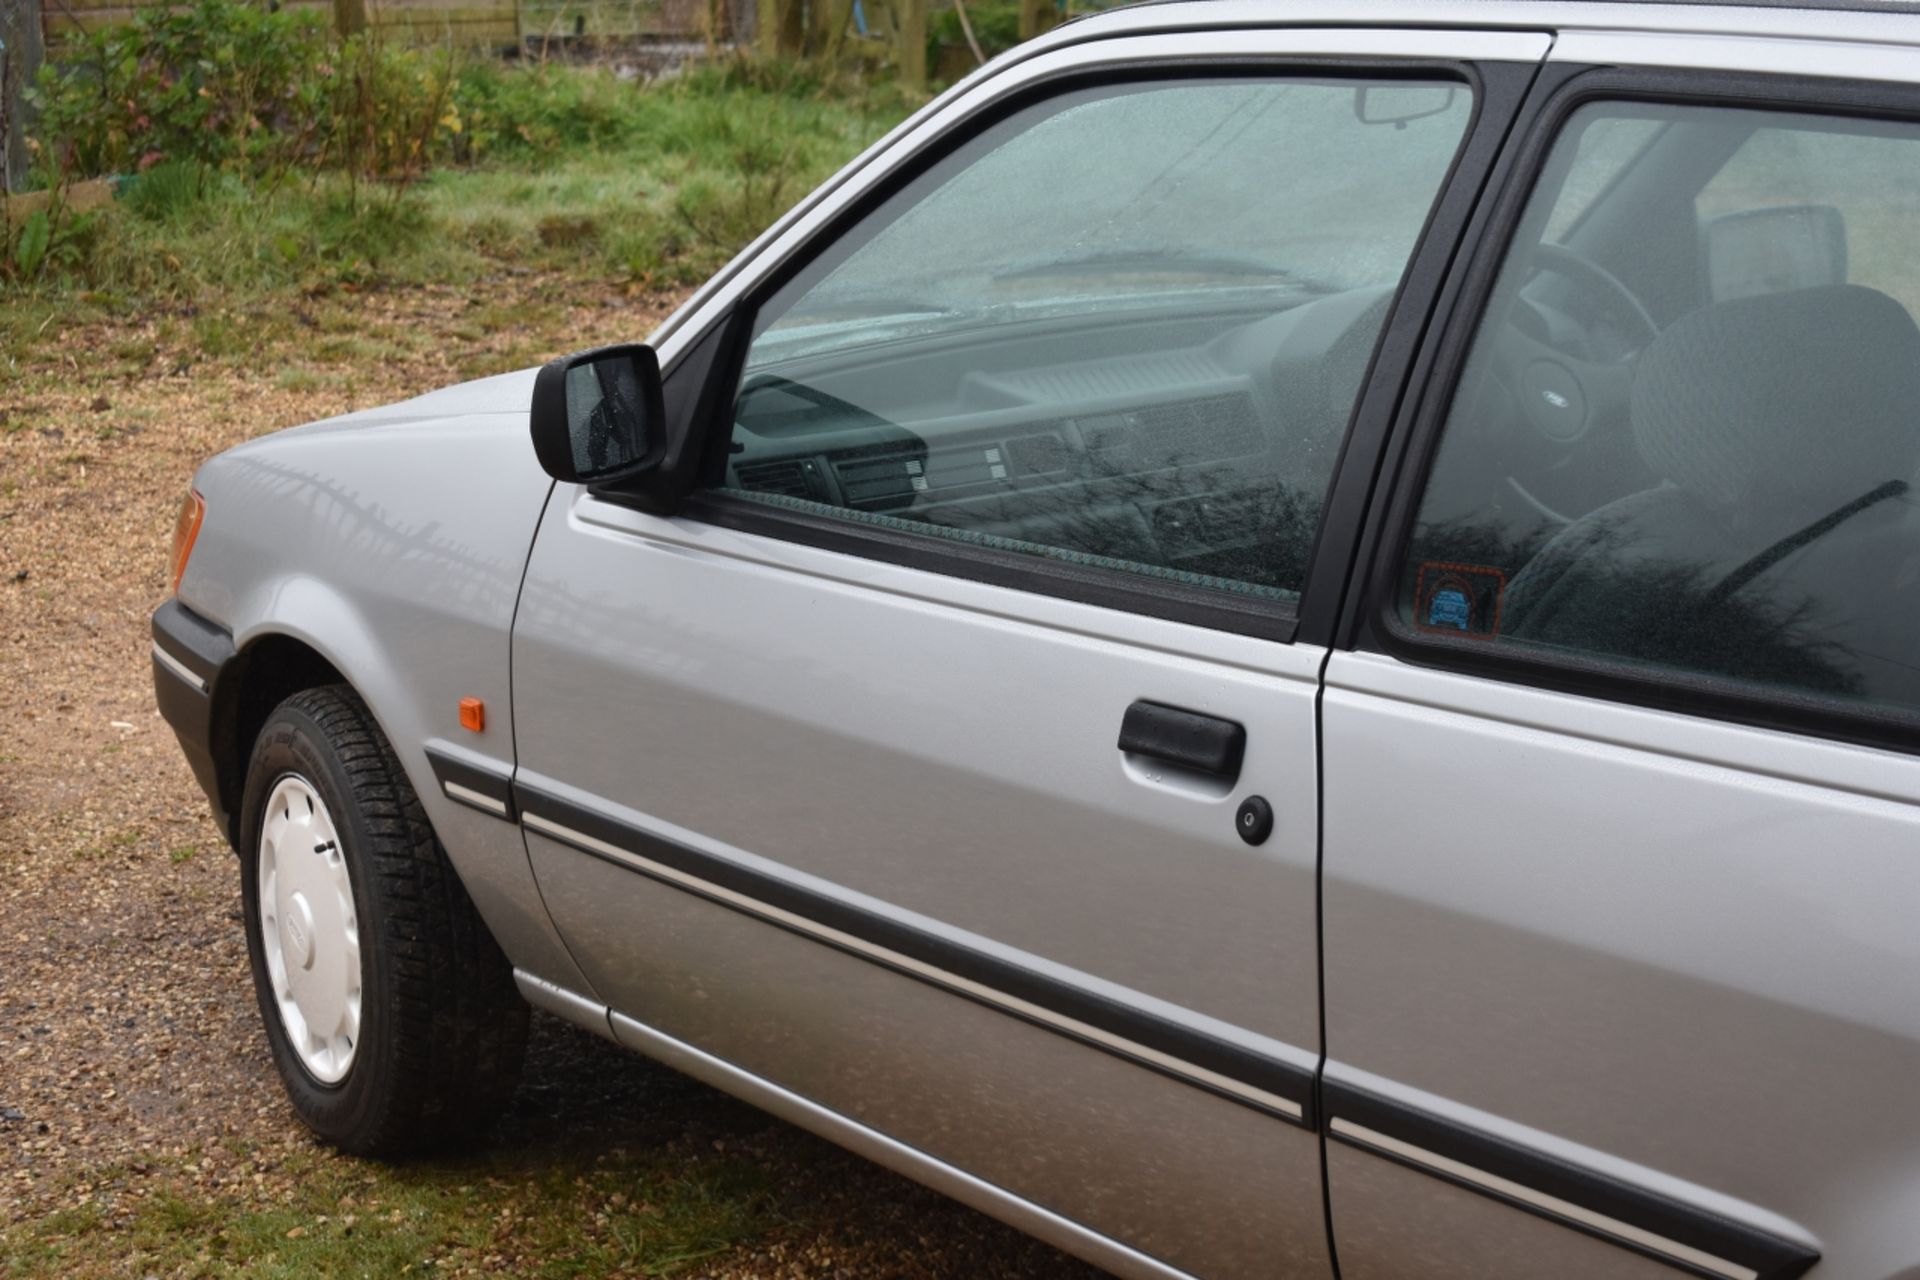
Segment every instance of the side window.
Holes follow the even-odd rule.
[[[1663,673],[1693,673],[1879,708],[1920,709],[1920,517],[1913,492],[1920,447],[1920,126],[1718,108],[1588,105],[1571,119],[1510,250],[1451,408],[1412,534],[1396,608],[1407,631],[1524,654],[1598,657]],[[1576,222],[1560,214],[1565,201],[1594,191],[1581,136],[1629,118],[1659,125],[1651,141]],[[1648,278],[1653,263],[1682,265],[1683,304],[1651,306],[1622,281]]]
[[[1072,92],[1006,117],[920,173],[761,306],[738,391],[725,489],[748,499],[1086,566],[1283,600],[1297,595],[1337,451],[1393,293],[1472,112],[1467,89],[1440,82],[1258,78],[1166,81]]]
[[[1595,118],[1581,129],[1573,144],[1575,149],[1563,185],[1543,234],[1546,240],[1561,242],[1640,157],[1660,128],[1659,119],[1642,117]]]

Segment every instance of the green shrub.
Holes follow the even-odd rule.
[[[444,140],[461,132],[462,124],[455,96],[455,67],[452,55],[444,51],[423,51],[386,42],[370,32],[342,42],[336,62],[320,69],[331,92],[324,99],[321,131],[324,141],[322,161],[358,179],[411,181],[421,175],[441,152]]]
[[[997,3],[968,4],[967,15],[982,50],[989,58],[1019,43],[1019,4],[1002,1]],[[928,58],[930,66],[938,65],[940,49],[944,46],[970,50],[956,9],[947,5],[930,14],[928,26]]]
[[[236,0],[195,0],[190,8],[143,7],[131,21],[88,32],[63,61],[43,67],[36,90],[42,165],[48,176],[130,173],[162,161],[195,161],[216,166],[238,165],[256,170],[289,164],[318,152],[328,86],[324,74],[330,41],[318,14],[270,10]]]
[[[463,132],[449,143],[450,157],[468,163],[491,157],[567,149],[598,149],[617,145],[633,135],[643,88],[596,71],[549,65],[512,69],[489,63],[474,63],[461,68],[454,94]]]
[[[43,67],[36,90],[41,175],[50,185],[65,177],[138,172],[163,164],[190,164],[263,176],[280,176],[296,166],[339,168],[359,178],[413,180],[428,167],[462,128],[454,93],[456,70],[452,54],[387,43],[375,32],[336,42],[317,13],[273,10],[244,0],[194,0],[189,8],[141,7],[132,21],[87,32],[61,61]]]
[[[157,163],[125,186],[120,195],[121,203],[136,216],[152,222],[166,222],[179,217],[199,203],[220,176],[201,162],[190,160],[172,160]]]
[[[664,287],[699,279],[728,258],[806,191],[895,123],[914,104],[896,89],[823,74],[802,64],[723,58],[653,83],[621,79],[607,70],[555,64],[513,67],[366,38],[337,42],[304,21],[264,13],[236,0],[194,0],[198,48],[216,45],[222,24],[258,35],[272,25],[310,61],[299,88],[280,95],[270,117],[308,113],[281,133],[266,126],[189,140],[190,122],[214,119],[197,89],[179,119],[98,107],[106,79],[124,96],[145,76],[160,84],[172,47],[161,41],[132,67],[105,73],[107,51],[138,48],[137,31],[174,31],[164,11],[88,37],[79,58],[43,78],[42,175],[59,191],[69,177],[104,168],[129,174],[116,204],[81,218],[54,200],[43,228],[0,218],[0,287],[84,288],[103,305],[325,289],[339,283],[454,282],[508,263]],[[222,80],[207,97],[240,94]],[[225,335],[208,334],[204,345],[221,348]]]
[[[57,190],[31,210],[9,208],[10,200],[0,191],[0,285],[32,285],[48,277],[67,275],[83,267],[97,250],[104,210],[76,213],[67,206],[62,190]]]

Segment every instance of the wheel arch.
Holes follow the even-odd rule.
[[[420,584],[382,582],[376,590],[345,591],[311,574],[298,573],[264,579],[222,601],[223,626],[230,627],[235,654],[212,684],[211,754],[225,836],[235,850],[242,848],[241,803],[255,739],[275,706],[301,689],[339,683],[357,694],[392,749],[447,853],[455,874],[478,909],[484,924],[516,965],[575,990],[591,991],[546,915],[517,825],[447,799],[436,780],[427,750],[433,742],[464,747],[468,755],[489,756],[502,774],[512,768],[507,632],[466,627],[465,635],[483,637],[479,664],[471,642],[464,651],[464,674],[448,689],[445,673],[462,662],[444,662],[437,669],[422,666],[441,639],[459,636],[460,620],[412,615],[394,597]],[[435,731],[440,721],[455,734],[457,704],[444,695],[469,689],[497,709],[486,725],[491,749],[445,742]]]
[[[334,684],[347,686],[365,703],[382,733],[398,748],[407,738],[395,732],[389,701],[401,688],[355,602],[318,580],[305,576],[283,579],[255,597],[261,607],[242,610],[234,629],[235,657],[213,685],[211,744],[229,844],[239,850],[241,800],[255,740],[271,712],[285,699],[305,689]]]
[[[220,807],[226,818],[228,842],[237,849],[242,797],[253,744],[274,707],[302,690],[334,684],[353,684],[332,661],[306,641],[287,633],[270,631],[258,635],[237,651],[228,671],[223,671],[213,690],[211,745],[216,765]]]

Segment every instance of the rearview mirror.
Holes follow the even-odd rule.
[[[1456,86],[1425,83],[1383,83],[1359,86],[1355,90],[1353,109],[1356,120],[1368,125],[1391,124],[1400,129],[1410,121],[1441,114],[1454,104]]]
[[[646,471],[659,464],[664,452],[664,410],[661,378],[656,354],[645,344],[622,344],[556,358],[541,368],[533,386],[530,418],[534,450],[543,468],[557,480],[593,484],[614,482]]]
[[[1704,228],[1704,252],[1710,299],[1715,302],[1846,282],[1848,271],[1847,232],[1844,217],[1836,207],[1820,205],[1799,205],[1754,209],[1714,218]]]

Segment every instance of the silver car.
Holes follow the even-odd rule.
[[[939,98],[790,212],[650,338],[260,439],[207,462],[182,513],[173,598],[154,618],[157,695],[239,856],[254,974],[273,1055],[300,1116],[345,1150],[394,1154],[472,1133],[515,1084],[529,1003],[663,1061],[1128,1277],[1920,1277],[1920,380],[1920,16],[1869,3],[1838,11],[1637,4],[1217,0],[1119,10],[1024,45]]]

